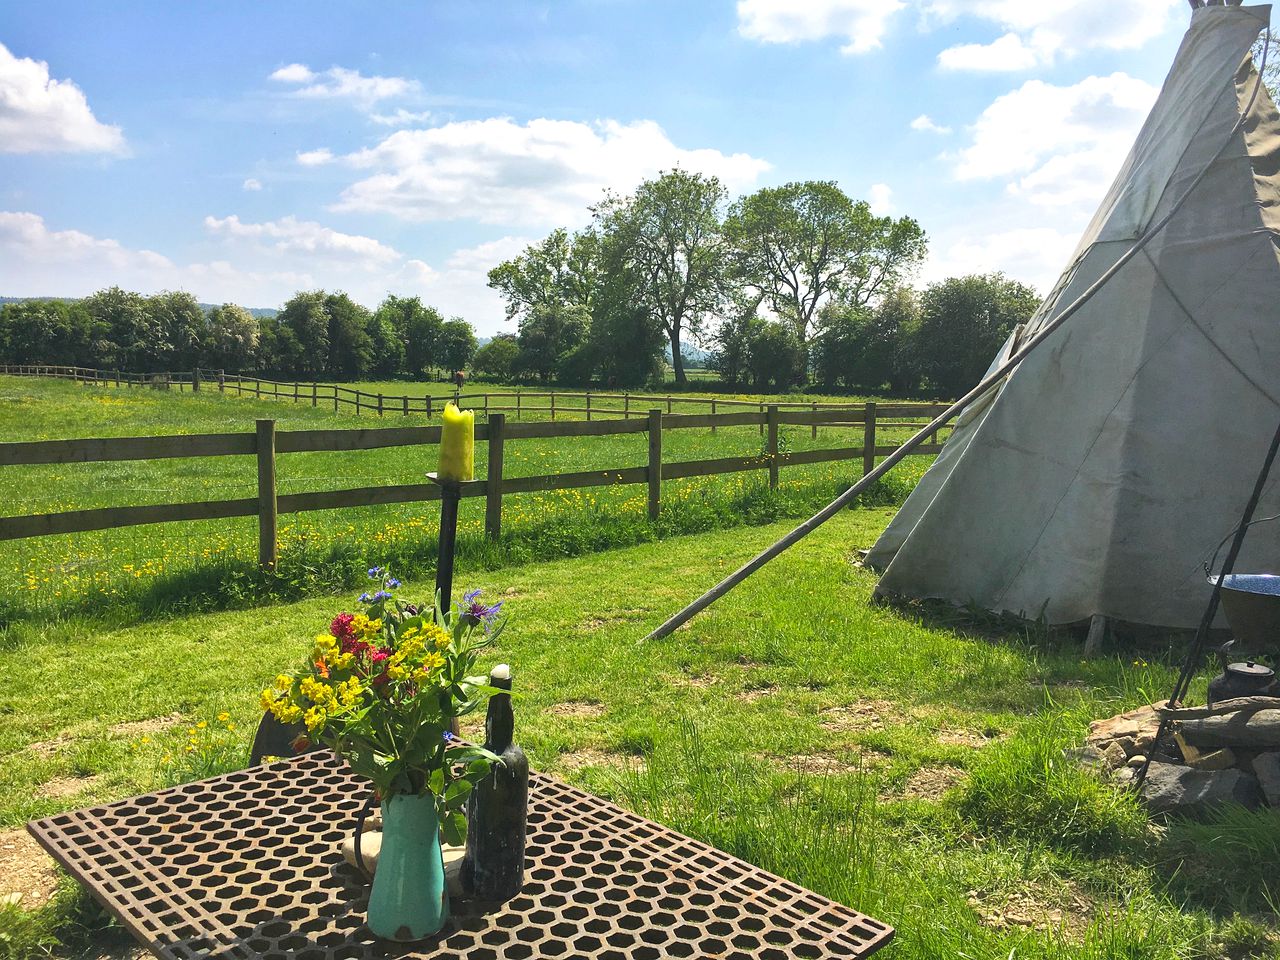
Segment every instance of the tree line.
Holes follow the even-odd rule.
[[[678,385],[687,382],[682,347],[691,340],[712,348],[711,366],[729,387],[783,390],[808,384],[828,390],[958,393],[976,381],[1013,327],[1033,314],[1039,299],[1033,289],[997,274],[949,279],[917,293],[907,283],[926,254],[927,238],[914,218],[879,216],[831,182],[809,181],[762,189],[731,202],[719,179],[677,169],[642,183],[631,196],[608,195],[591,210],[591,224],[575,234],[561,228],[489,272],[489,283],[504,299],[508,319],[516,321],[519,333],[496,338],[476,355],[476,368],[497,376],[574,383],[599,381],[624,387],[654,380],[667,352]]]
[[[0,305],[0,362],[12,364],[60,364],[143,372],[192,369],[198,366],[231,370],[255,370],[299,377],[340,379],[424,377],[434,370],[462,370],[470,364],[478,347],[473,326],[461,318],[448,319],[416,297],[387,296],[375,311],[365,308],[341,292],[303,291],[290,298],[275,316],[257,316],[239,305],[225,304],[206,310],[189,292],[169,291],[147,296],[113,287],[79,300],[28,300]]]

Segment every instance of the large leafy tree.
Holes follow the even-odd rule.
[[[8,303],[0,307],[0,362],[22,364],[68,364],[99,365],[100,330],[96,329],[88,310],[80,302],[57,300],[29,300]]]
[[[165,291],[146,298],[144,306],[160,336],[153,357],[154,363],[160,368],[187,369],[196,366],[200,361],[208,328],[208,320],[203,309],[192,294],[182,291]]]
[[[696,337],[702,333],[706,320],[715,313],[724,295],[725,259],[721,214],[728,193],[717,178],[675,168],[641,184],[631,197],[609,196],[594,210],[597,228],[607,249],[606,260],[616,262],[628,272],[634,305],[644,310],[670,343],[676,383],[687,383],[683,362],[682,341],[686,334]]]
[[[478,349],[473,360],[473,367],[476,373],[489,377],[501,382],[510,379],[519,354],[519,347],[517,337],[511,334],[498,334]]]
[[[1029,319],[1039,305],[1039,296],[1030,286],[1009,279],[1000,273],[949,278],[927,287],[921,298],[921,311],[915,349],[922,373],[937,392],[948,397],[958,396],[976,384],[988,367],[993,357],[1016,325]]]
[[[337,292],[326,295],[323,300],[323,308],[328,320],[328,334],[329,350],[327,370],[331,376],[358,379],[370,370],[374,357],[374,343],[368,331],[371,320],[369,311],[352,300],[346,293]]]
[[[322,291],[299,291],[284,304],[277,318],[280,334],[277,338],[275,359],[282,370],[320,374],[329,369],[329,317],[325,307],[326,294]]]
[[[445,321],[442,315],[434,308],[424,305],[418,297],[403,297],[388,295],[377,309],[376,319],[384,324],[389,323],[403,346],[403,365],[406,373],[413,377],[421,377],[434,362],[434,353],[439,335]]]
[[[450,371],[460,371],[465,369],[474,357],[478,348],[478,343],[473,326],[461,318],[455,317],[443,323],[437,341],[437,361]]]
[[[163,329],[155,322],[142,295],[115,286],[92,294],[82,302],[95,327],[103,332],[101,357],[104,362],[120,369],[145,372],[159,370],[157,358],[168,351]]]
[[[816,379],[827,389],[863,389],[879,393],[887,383],[891,392],[901,394],[915,390],[919,379],[915,345],[919,320],[919,297],[910,287],[899,287],[888,292],[874,308],[833,300],[822,309],[820,321],[821,333],[813,340],[811,357]]]
[[[261,327],[259,320],[244,308],[234,304],[224,304],[211,310],[208,323],[209,328],[206,343],[206,355],[208,362],[222,369],[239,370],[248,368],[258,349]]]
[[[925,234],[915,219],[874,216],[866,202],[852,200],[833,182],[805,181],[760,190],[733,203],[724,227],[732,247],[735,279],[762,292],[775,314],[790,326],[802,351],[806,351],[824,303],[837,296],[852,306],[868,306],[896,284],[922,260],[926,250]]]

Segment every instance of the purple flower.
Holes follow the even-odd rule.
[[[364,592],[358,597],[358,601],[366,604],[370,603],[372,598],[368,592]]]
[[[370,579],[376,579],[382,576],[384,572],[384,568],[380,566],[375,566],[367,569],[367,574]]]
[[[386,586],[393,589],[397,588],[401,586],[401,581],[393,577],[386,580]]]
[[[462,614],[477,623],[483,623],[487,631],[498,615],[503,604],[502,600],[492,605],[483,604],[477,599],[482,591],[477,589],[464,594]]]
[[[392,594],[384,590],[380,590],[373,595],[372,600],[375,603],[386,600],[391,598]]]
[[[451,731],[445,730],[443,733],[443,740],[447,743],[452,742],[458,739]]]

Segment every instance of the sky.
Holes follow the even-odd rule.
[[[930,253],[915,282],[997,270],[1047,292],[1120,164],[1154,99],[1190,17],[1186,0],[514,0],[341,2],[278,0],[259,2],[0,2],[0,296],[80,296],[113,284],[144,292],[186,289],[205,302],[273,308],[299,289],[342,289],[372,308],[389,292],[417,296],[489,334],[512,329],[485,277],[489,269],[560,226],[582,227],[605,189],[625,194],[646,178],[677,166],[719,176],[733,196],[796,180],[832,180],[878,213],[914,216],[928,233]]]

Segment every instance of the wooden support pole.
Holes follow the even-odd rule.
[[[868,401],[865,405],[865,416],[863,454],[863,477],[871,473],[875,466],[876,430],[876,402]]]
[[[433,415],[433,400],[432,396],[428,395],[425,397],[426,403],[426,415],[429,420]]]
[[[299,393],[299,383],[297,382],[292,383],[293,389],[293,395],[292,399],[295,404],[299,401],[300,394]]]
[[[503,494],[502,487],[505,422],[505,414],[495,413],[488,419],[487,475],[485,524],[486,536],[493,541],[499,540],[501,533],[502,503]]]
[[[516,408],[517,420],[522,419],[521,402],[521,395],[520,391],[516,391]]]
[[[818,426],[816,422],[812,425],[811,434],[811,439],[816,439],[818,436]],[[812,412],[816,413],[818,409],[818,405],[816,401],[812,405]]]
[[[406,395],[402,397],[402,415],[406,417],[409,415],[409,397]]]
[[[629,415],[630,399],[629,392],[624,392],[624,420],[629,420]]]
[[[769,487],[776,490],[779,480],[778,441],[779,437],[778,430],[778,406],[770,405],[767,410],[767,448],[769,479]]]
[[[256,423],[257,441],[256,445],[258,490],[259,546],[259,564],[263,569],[274,570],[277,562],[277,499],[275,457],[275,421],[271,419],[259,419]]]
[[[662,475],[662,411],[658,409],[651,409],[648,416],[648,515],[651,520],[655,520],[659,517],[660,508]]]
[[[711,413],[714,417],[717,412],[717,406],[716,402],[713,398],[710,403]],[[710,428],[712,435],[715,435],[716,431],[716,425],[713,421]]]
[[[765,424],[763,418],[759,426],[759,434],[764,437],[765,431]],[[763,417],[766,413],[765,404],[759,404],[759,412]]]
[[[586,420],[590,422],[592,413],[591,406],[591,395],[589,391],[585,393],[585,404]]]
[[[201,381],[201,377],[199,368],[194,368],[192,375],[192,392],[194,393],[199,392]]]
[[[382,393],[377,393],[377,415],[382,418],[384,411],[384,399]]]
[[[311,385],[311,404],[313,408],[318,406],[318,385],[314,381]]]
[[[556,408],[555,404],[556,396],[554,391],[550,391],[550,413],[552,422],[556,419]],[[486,396],[486,403],[487,401],[487,394]]]
[[[223,369],[219,369],[217,375],[218,387],[219,393],[225,393],[225,372]]]
[[[1106,617],[1100,614],[1094,614],[1091,618],[1083,655],[1086,659],[1091,658],[1098,654],[1106,638],[1108,625]]]
[[[452,595],[457,526],[460,498],[460,487],[455,483],[441,483],[441,515],[438,546],[436,589],[443,610],[448,611],[452,605]]]

